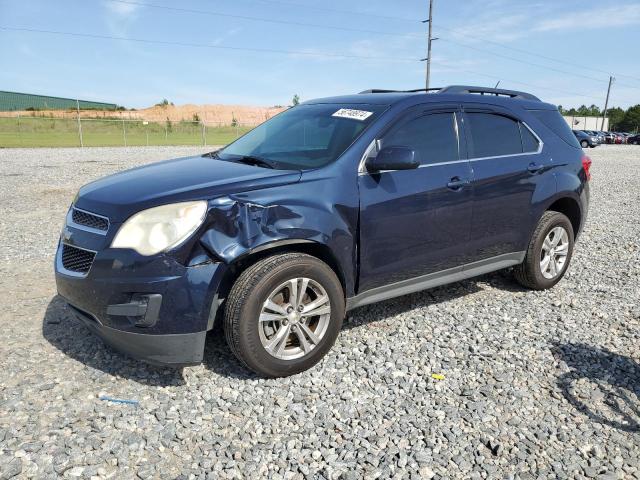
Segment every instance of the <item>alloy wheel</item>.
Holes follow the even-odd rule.
[[[553,279],[560,275],[565,267],[569,251],[569,236],[566,230],[562,226],[557,226],[550,230],[543,242],[541,252],[540,267],[542,275],[548,279]]]
[[[322,340],[330,323],[331,315],[331,307],[329,297],[324,288],[317,282],[308,278],[294,278],[283,283],[273,290],[264,303],[258,320],[259,324],[259,334],[262,345],[269,354],[279,359],[286,360],[293,360],[304,356],[311,352]]]

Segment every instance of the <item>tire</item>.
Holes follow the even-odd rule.
[[[345,297],[340,281],[332,269],[314,256],[298,253],[277,254],[261,260],[248,268],[240,275],[231,289],[226,301],[223,324],[227,343],[234,354],[245,366],[262,376],[272,378],[292,375],[308,369],[320,361],[333,345],[341,328],[345,313]],[[301,310],[309,306],[309,313],[330,308],[328,313],[307,317],[291,305],[298,305]],[[296,294],[302,291],[300,305],[291,295],[292,290],[289,286],[292,279],[296,279]],[[278,309],[267,307],[264,303],[269,299],[273,300],[271,304]],[[276,317],[280,319],[264,322],[259,319]],[[322,307],[313,307],[313,301],[321,302]],[[284,344],[277,339],[279,333],[284,340]],[[285,315],[288,307],[292,312]],[[271,351],[266,348],[272,344]]]
[[[583,139],[580,143],[582,148],[588,148],[589,146],[589,145],[588,141],[584,140]]]
[[[574,234],[572,224],[564,214],[553,211],[546,211],[542,216],[531,238],[523,263],[515,267],[514,274],[517,281],[523,286],[531,289],[540,290],[551,288],[562,279],[570,263],[574,246]],[[545,240],[554,230],[554,241],[556,232],[562,232],[556,228],[559,227],[566,232],[566,241],[558,244],[558,253],[566,243],[566,255],[560,267],[556,266],[561,263],[553,260],[557,272],[549,279],[550,271],[543,272],[542,263],[547,257],[559,258],[561,254],[553,255],[545,254]],[[552,266],[551,261],[546,264]]]

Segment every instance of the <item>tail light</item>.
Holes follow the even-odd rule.
[[[582,165],[585,172],[587,181],[591,180],[590,168],[592,164],[592,160],[587,155],[583,155],[581,161],[582,159]]]

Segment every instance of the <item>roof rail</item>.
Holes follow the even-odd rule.
[[[505,96],[512,98],[526,99],[527,100],[542,101],[537,97],[528,93],[520,91],[501,89],[496,88],[472,86],[456,85],[452,85],[440,89],[439,93],[460,94],[478,94],[482,95]]]
[[[359,92],[360,94],[383,93],[412,93],[423,92],[428,93],[434,91],[439,93],[460,94],[474,94],[498,96],[505,96],[510,98],[527,99],[525,100],[542,101],[537,97],[528,93],[520,91],[486,87],[457,85],[453,85],[442,88],[426,88],[407,90],[375,89],[366,90]]]
[[[397,90],[381,89],[368,89],[370,90],[365,90],[358,93],[361,94],[380,93],[387,93],[398,92]]]
[[[418,92],[423,92],[427,93],[431,91],[440,91],[441,89],[441,87],[435,87],[433,88],[421,88],[417,89],[405,90],[403,92],[413,93]]]
[[[420,89],[402,90],[380,89],[373,89],[365,90],[358,93],[360,94],[383,93],[410,93],[423,92],[427,93],[431,91],[437,91],[441,90],[439,87],[437,88],[432,88],[426,89],[424,88]]]

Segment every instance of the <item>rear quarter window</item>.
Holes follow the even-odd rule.
[[[539,141],[527,127],[521,123],[519,125],[522,139],[523,153],[533,153],[538,151],[539,147]]]
[[[580,145],[571,129],[559,112],[556,110],[529,110],[529,112],[566,143],[575,148],[581,148]]]

